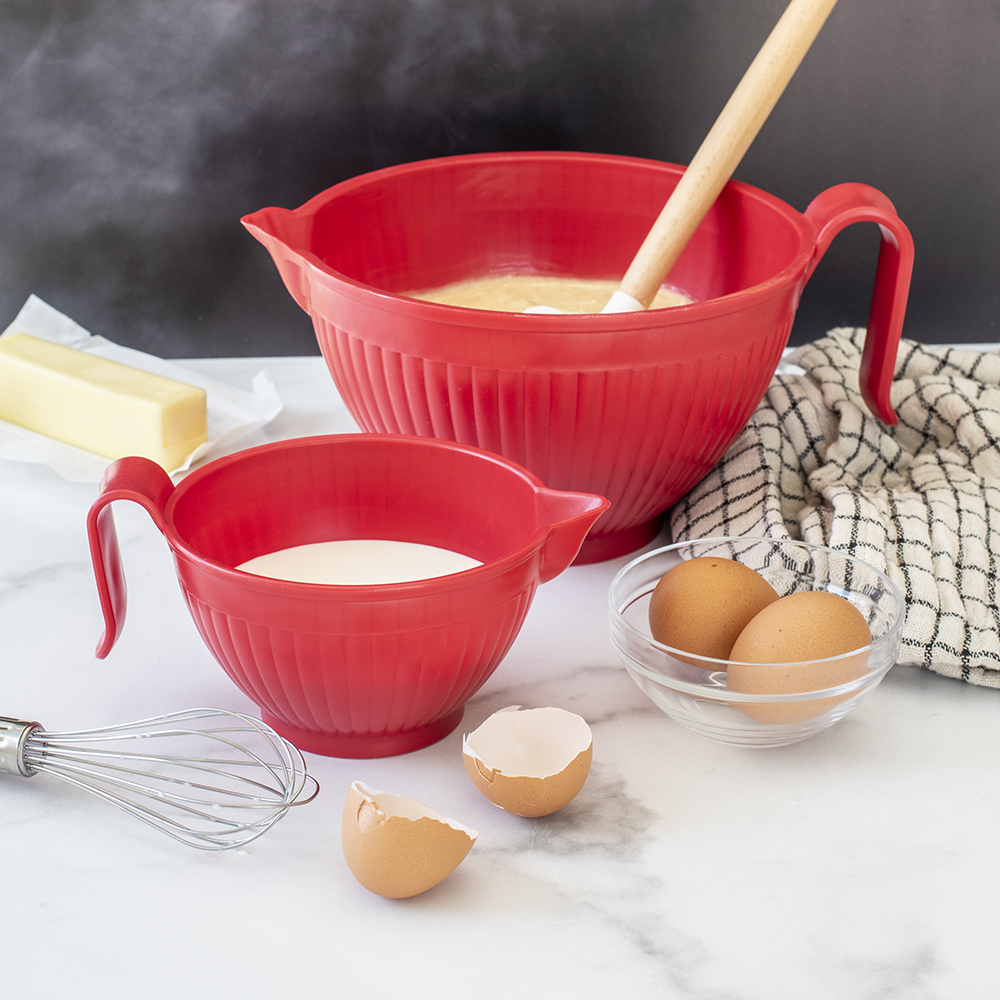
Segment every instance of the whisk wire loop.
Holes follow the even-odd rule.
[[[68,771],[78,768],[91,774],[102,773],[111,781],[114,774],[133,775],[137,773],[135,769],[113,761],[159,765],[166,764],[189,767],[194,773],[233,778],[233,774],[218,767],[213,759],[173,755],[166,756],[127,754],[93,749],[88,758],[56,746],[46,745],[43,757],[38,757],[31,746],[25,756],[30,766],[53,772],[57,769]],[[236,788],[222,788],[147,770],[142,772],[144,778],[196,787],[201,790],[224,793],[235,799],[242,796],[251,801],[259,801],[259,796],[253,796]],[[266,769],[275,780],[272,785],[240,775],[241,783],[269,794],[283,794],[280,777],[265,762],[254,759],[243,762],[236,760],[228,762],[230,766],[249,765]],[[99,772],[87,766],[100,766]]]
[[[196,709],[104,728],[50,734],[37,725],[10,720],[15,726],[30,727],[20,737],[17,761],[20,774],[46,773],[92,793],[178,840],[200,849],[217,850],[241,846],[259,837],[285,815],[289,807],[311,801],[319,791],[318,782],[307,773],[302,753],[263,723],[244,714],[214,709]],[[134,746],[135,741],[149,742],[141,751]],[[18,773],[9,762],[6,770]]]

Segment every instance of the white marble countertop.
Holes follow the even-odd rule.
[[[307,756],[322,793],[244,850],[205,854],[176,843],[95,798],[41,774],[27,780],[0,774],[0,877],[8,923],[0,935],[0,978],[6,995],[29,999],[353,996],[508,998],[514,996],[742,1000],[922,1000],[994,998],[1000,875],[995,843],[1000,829],[1000,694],[901,666],[845,721],[806,742],[779,750],[755,751],[716,745],[676,726],[642,697],[619,664],[606,634],[605,592],[622,559],[569,571],[540,588],[521,634],[494,676],[469,704],[461,728],[433,747],[402,757],[362,762]],[[165,541],[137,504],[115,505],[130,595],[123,638],[105,661],[92,655],[103,626],[87,548],[85,517],[97,487],[63,481],[44,467],[0,461],[0,713],[37,720],[53,731],[114,723],[201,705],[253,711],[204,647],[182,601]],[[525,820],[501,812],[476,793],[460,762],[461,734],[506,704],[559,705],[584,715],[594,731],[594,764],[588,784],[569,808],[547,819]],[[344,797],[353,779],[413,797],[479,831],[479,840],[461,867],[433,891],[403,902],[375,897],[355,883],[340,854],[339,823]],[[185,362],[244,388],[266,362],[286,405],[278,419],[243,443],[355,428],[317,358]]]

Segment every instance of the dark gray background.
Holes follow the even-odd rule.
[[[687,163],[781,11],[785,0],[0,0],[0,329],[33,291],[95,333],[167,357],[317,353],[309,321],[287,295],[265,251],[239,224],[241,215],[266,205],[296,206],[340,179],[397,162],[461,152],[541,148],[623,153]],[[859,180],[883,189],[913,232],[918,255],[904,336],[929,342],[1000,340],[997,328],[1000,1],[996,0],[841,0],[736,175],[802,209],[824,187]],[[804,293],[792,342],[809,340],[835,325],[865,322],[877,247],[876,227],[865,224],[839,236]]]

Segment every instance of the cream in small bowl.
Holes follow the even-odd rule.
[[[481,565],[480,561],[459,552],[437,546],[391,539],[338,539],[287,547],[259,555],[237,566],[242,571],[279,580],[326,585],[361,585],[401,583],[435,578],[460,572]]]

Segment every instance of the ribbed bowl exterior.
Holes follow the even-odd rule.
[[[364,431],[421,435],[475,445],[500,454],[527,467],[553,488],[597,493],[611,500],[611,507],[592,530],[590,538],[615,534],[651,520],[680,498],[710,470],[746,424],[766,390],[788,338],[792,316],[773,325],[741,350],[677,363],[615,371],[509,371],[428,360],[368,342],[363,323],[348,331],[323,316],[313,315],[317,339],[340,395]]]
[[[413,630],[413,610],[385,609],[385,618],[406,618],[406,628],[393,628],[391,621],[376,621],[371,609],[360,609],[354,627],[337,630],[279,629],[244,617],[224,607],[213,606],[185,587],[185,598],[199,632],[222,667],[240,689],[271,716],[297,729],[362,741],[392,737],[425,728],[459,710],[493,673],[521,628],[535,592],[532,582],[497,603],[465,618],[465,602],[449,594],[426,600],[426,628]],[[300,607],[297,615],[309,618],[314,609]]]

